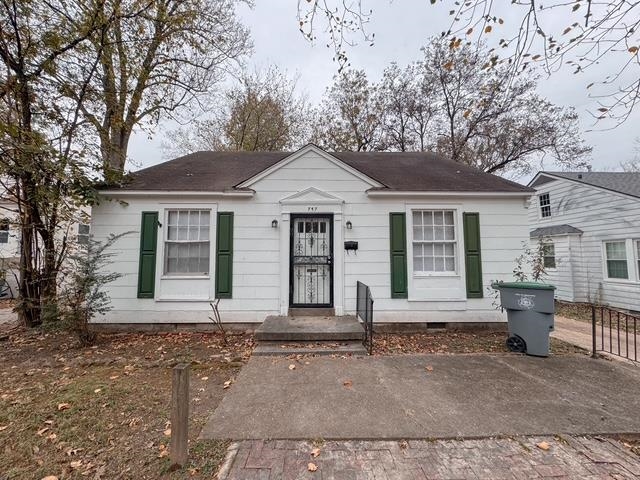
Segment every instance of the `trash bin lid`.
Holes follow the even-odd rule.
[[[550,290],[554,290],[557,288],[553,285],[535,282],[504,282],[500,281],[492,283],[492,288],[496,289],[503,288],[527,289]]]

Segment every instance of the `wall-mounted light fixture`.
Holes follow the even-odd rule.
[[[271,227],[273,228],[277,228],[278,226],[278,221],[275,219],[273,219],[271,223]]]
[[[346,223],[346,227],[349,231],[350,230],[354,227],[353,226],[351,221],[347,221]]]

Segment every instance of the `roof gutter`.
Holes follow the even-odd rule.
[[[252,198],[255,194],[255,190],[223,191],[174,191],[152,190],[104,190],[98,192],[101,196],[124,197],[158,196],[185,197],[213,197]]]
[[[529,197],[535,194],[535,192],[466,192],[444,191],[394,191],[370,190],[366,192],[368,196],[373,198],[380,197],[388,198],[407,197],[482,197],[493,198],[497,197],[502,198],[518,198]]]

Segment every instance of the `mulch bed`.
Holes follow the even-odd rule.
[[[374,355],[418,354],[423,353],[454,354],[483,353],[510,353],[505,344],[507,332],[483,331],[468,332],[464,331],[458,332],[441,331],[443,332],[403,334],[392,334],[388,333],[374,334]],[[551,338],[551,351],[553,355],[586,354],[585,350],[562,341]]]

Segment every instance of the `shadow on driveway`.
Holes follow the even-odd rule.
[[[480,437],[499,435],[511,435],[640,433],[640,368],[581,356],[550,357],[545,359],[512,355],[483,355],[413,355],[389,357],[340,358],[310,358],[297,361],[279,357],[253,357],[245,367],[201,433],[201,438],[262,439],[398,439]]]

